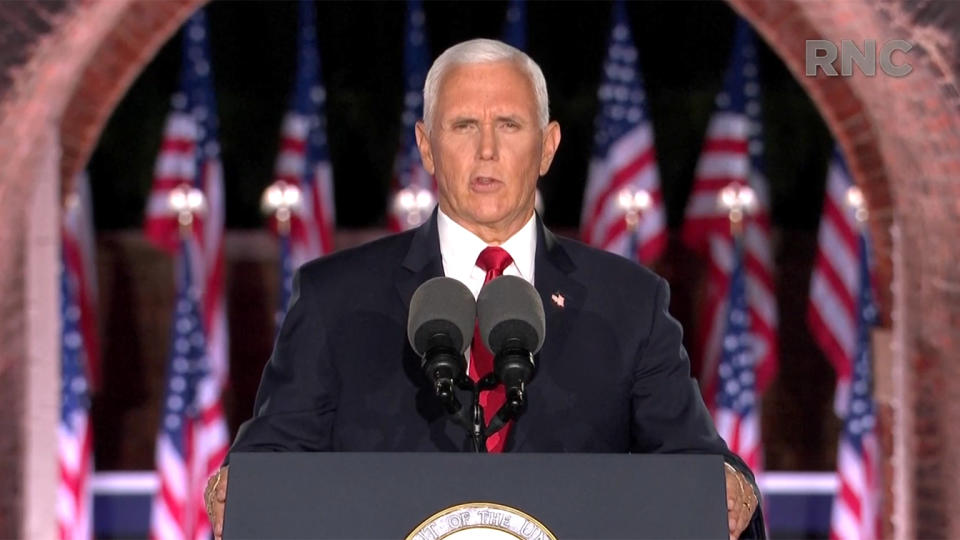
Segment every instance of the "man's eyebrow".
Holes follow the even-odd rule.
[[[524,121],[523,116],[512,114],[503,114],[495,117],[494,120],[498,122],[511,121],[521,123]],[[465,122],[478,123],[480,120],[473,116],[465,115],[456,115],[447,120],[452,123]]]

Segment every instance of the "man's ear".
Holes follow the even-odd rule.
[[[561,133],[559,124],[555,121],[551,121],[544,130],[542,146],[542,152],[539,173],[542,176],[546,174],[550,167],[561,139]]]
[[[424,169],[432,176],[435,172],[435,165],[429,138],[425,125],[422,121],[418,121],[415,126],[415,131],[416,141],[420,154]]]

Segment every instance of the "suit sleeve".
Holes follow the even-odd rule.
[[[332,446],[332,429],[338,394],[339,380],[330,357],[324,313],[317,306],[318,297],[308,280],[303,279],[302,270],[295,273],[290,304],[270,358],[264,370],[256,397],[253,418],[242,424],[230,452],[273,451],[319,451],[330,450]]]
[[[656,286],[654,308],[646,338],[641,342],[634,367],[632,395],[633,403],[633,451],[649,453],[699,453],[724,455],[724,460],[743,473],[759,494],[753,474],[743,461],[729,449],[718,433],[694,379],[690,377],[690,362],[682,343],[682,327],[669,313],[669,285],[660,277]],[[760,538],[765,536],[760,504],[742,538]]]

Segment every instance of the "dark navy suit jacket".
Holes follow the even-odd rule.
[[[295,276],[294,294],[258,391],[253,418],[242,425],[230,451],[467,451],[470,447],[466,431],[448,418],[420,370],[420,360],[408,344],[406,329],[409,302],[416,288],[429,278],[443,275],[436,214],[421,227],[308,263]],[[753,480],[752,474],[719,437],[691,374],[679,323],[669,315],[669,289],[664,279],[627,259],[549,233],[539,218],[534,285],[540,294],[546,314],[546,338],[537,360],[537,371],[528,388],[528,408],[512,427],[504,450],[508,452],[570,452],[703,453],[719,454]],[[754,525],[762,532],[758,510]],[[562,307],[552,297],[563,298]]]

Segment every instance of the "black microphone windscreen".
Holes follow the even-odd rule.
[[[487,283],[480,291],[477,301],[477,317],[482,338],[490,350],[495,354],[501,349],[507,339],[519,339],[523,347],[533,354],[539,351],[545,339],[545,314],[541,299],[535,288],[525,280],[516,276],[501,276]]]
[[[473,295],[465,285],[455,279],[446,277],[436,277],[425,282],[415,291],[410,303],[407,332],[409,342],[417,354],[421,355],[425,354],[429,339],[438,334],[448,335],[452,341],[451,346],[463,353],[469,344],[473,334],[476,315],[476,304]]]

